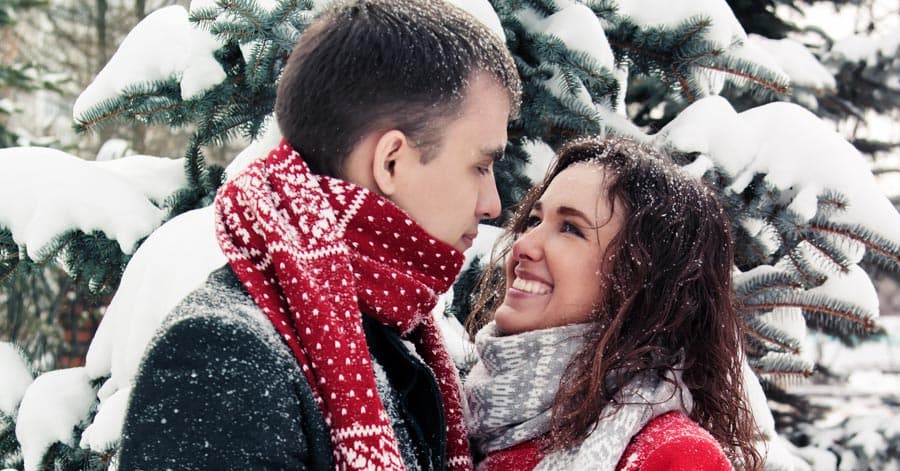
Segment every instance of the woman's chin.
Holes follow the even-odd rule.
[[[504,304],[495,312],[494,319],[498,332],[502,335],[509,335],[521,333],[528,330],[523,324],[523,314],[509,307]]]

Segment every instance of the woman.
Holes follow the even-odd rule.
[[[510,226],[501,294],[496,292],[488,275],[483,280],[478,312],[492,313],[494,318],[475,335],[479,360],[466,380],[471,438],[481,461],[478,470],[539,469],[582,470],[714,470],[731,469],[730,461],[746,469],[760,469],[762,460],[753,447],[757,432],[742,386],[740,322],[733,307],[731,282],[732,248],[726,215],[713,192],[653,151],[629,140],[589,138],[565,146],[544,182],[526,197]]]

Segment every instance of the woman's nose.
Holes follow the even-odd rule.
[[[541,227],[537,226],[521,234],[513,244],[513,254],[516,259],[523,260],[540,260],[543,255],[543,243],[542,236],[540,232]]]

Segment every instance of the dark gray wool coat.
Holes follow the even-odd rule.
[[[147,349],[134,384],[124,426],[118,469],[165,470],[334,469],[329,431],[309,385],[290,350],[227,265],[213,273],[202,287],[190,294],[168,316]],[[376,374],[378,392],[391,419],[407,469],[445,469],[446,427],[441,399],[434,375],[403,343],[398,334],[364,315],[364,327]]]

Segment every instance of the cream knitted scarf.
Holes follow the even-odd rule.
[[[500,336],[495,324],[490,323],[477,333],[475,342],[479,360],[466,379],[464,387],[468,401],[467,423],[474,446],[483,454],[503,449],[540,437],[549,431],[551,406],[568,363],[584,343],[583,338],[590,326],[586,324],[577,324],[507,336]],[[594,431],[582,444],[544,457],[536,469],[556,470],[570,469],[614,470],[628,443],[650,420],[669,411],[678,410],[689,413],[692,407],[692,399],[679,374],[669,373],[667,382],[654,375],[637,376],[618,393],[617,402],[623,405],[601,418]]]

